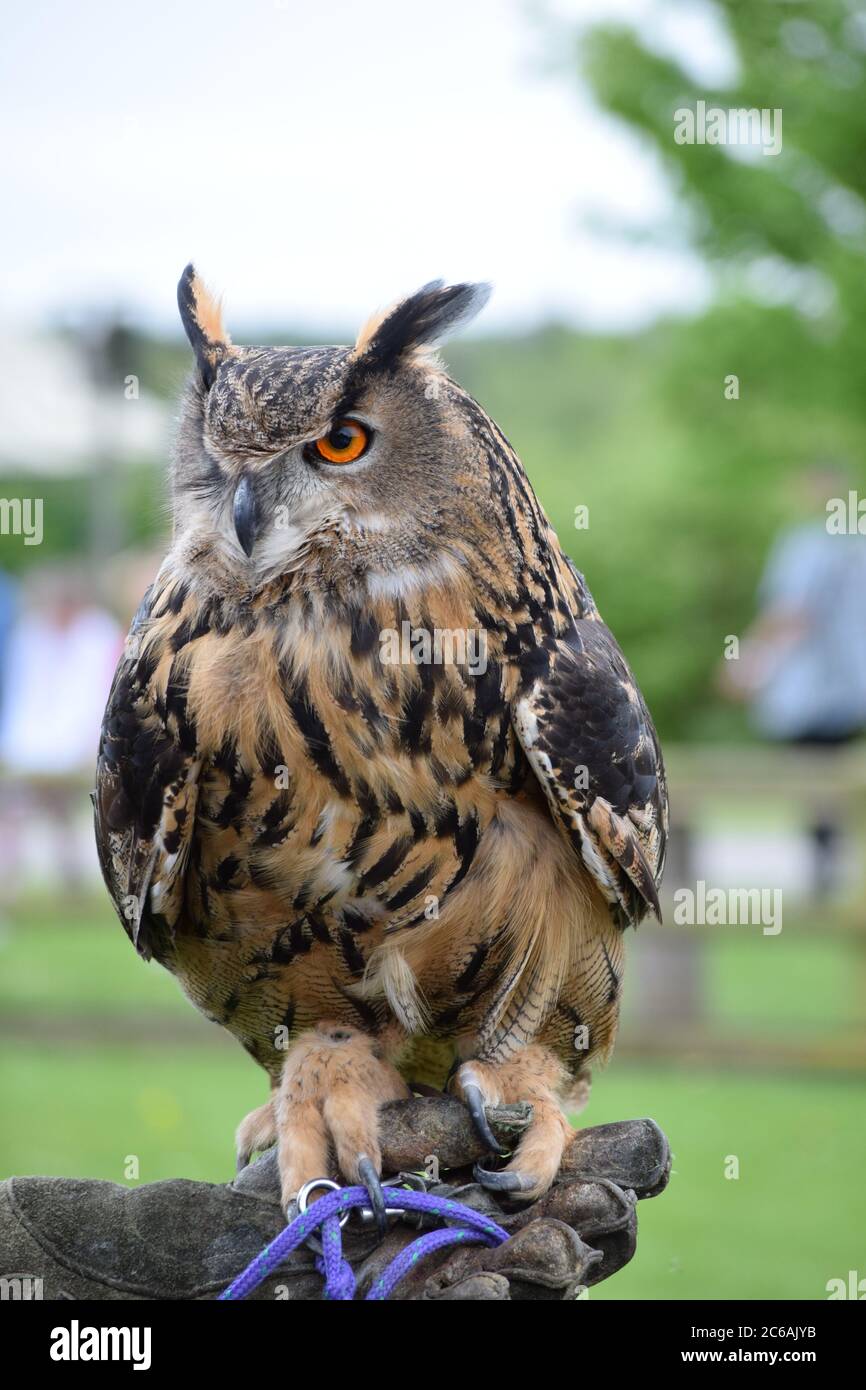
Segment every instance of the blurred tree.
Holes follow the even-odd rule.
[[[801,502],[791,483],[799,468],[823,456],[848,463],[853,487],[866,483],[866,357],[861,349],[866,307],[866,9],[852,0],[803,0],[795,4],[721,0],[713,7],[727,28],[739,64],[731,86],[716,89],[696,84],[685,66],[627,28],[604,24],[582,31],[578,47],[580,68],[601,106],[624,121],[660,162],[671,178],[681,216],[654,235],[699,249],[715,273],[717,295],[711,310],[694,320],[654,331],[656,378],[668,417],[663,433],[671,451],[657,482],[673,510],[662,530],[661,574],[652,575],[660,608],[671,613],[689,650],[678,652],[665,635],[644,629],[643,640],[654,643],[655,657],[643,679],[662,723],[680,734],[707,734],[735,729],[738,716],[720,709],[708,686],[725,634],[740,632],[751,614],[753,588],[773,531]],[[781,152],[770,156],[755,145],[678,143],[674,136],[683,108],[697,111],[699,101],[711,108],[781,111]],[[619,622],[615,600],[610,620],[626,631],[635,624],[625,609]],[[636,433],[637,448],[651,460],[647,432]],[[690,592],[671,593],[665,581],[676,577]]]

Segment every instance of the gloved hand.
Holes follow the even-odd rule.
[[[457,1099],[436,1096],[391,1103],[382,1110],[384,1174],[437,1168],[440,1181],[429,1188],[491,1214],[513,1237],[498,1249],[469,1245],[432,1253],[396,1288],[396,1299],[568,1299],[619,1270],[636,1251],[636,1200],[655,1195],[665,1187],[671,1162],[666,1138],[651,1120],[635,1120],[578,1131],[566,1152],[557,1180],[545,1197],[527,1206],[495,1196],[472,1181],[472,1163],[485,1158],[467,1110]],[[0,1276],[40,1279],[44,1299],[214,1299],[283,1227],[275,1153],[270,1150],[227,1185],[177,1179],[130,1188],[103,1181],[54,1178],[13,1178],[0,1185]],[[346,1227],[343,1249],[356,1274],[360,1299],[380,1272],[418,1232],[396,1218],[381,1242],[375,1228]],[[256,1300],[320,1299],[323,1286],[311,1250],[297,1251],[251,1295]],[[527,1123],[525,1107],[492,1108],[488,1113],[495,1135],[506,1145]]]

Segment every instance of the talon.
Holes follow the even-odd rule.
[[[236,1155],[236,1173],[239,1175],[249,1164],[251,1157],[251,1151],[238,1151]]]
[[[475,1180],[482,1186],[490,1190],[514,1193],[526,1193],[532,1191],[536,1186],[536,1180],[530,1176],[516,1171],[505,1170],[495,1171],[485,1169],[476,1163],[473,1169]]]
[[[475,1082],[463,1082],[462,1087],[463,1097],[472,1117],[476,1130],[492,1154],[503,1156],[510,1151],[502,1147],[494,1135],[487,1118],[481,1089]]]
[[[370,1198],[370,1204],[379,1234],[380,1238],[384,1238],[388,1228],[385,1199],[380,1179],[372,1162],[368,1156],[360,1155],[357,1162],[357,1168],[361,1181],[368,1191]]]

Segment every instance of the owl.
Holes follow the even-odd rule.
[[[615,1039],[622,984],[624,930],[657,906],[667,827],[666,783],[658,741],[641,693],[583,578],[562,549],[515,453],[491,417],[445,372],[435,347],[486,303],[488,286],[434,282],[366,322],[353,346],[263,347],[234,345],[218,304],[190,265],[178,285],[179,312],[195,356],[169,477],[174,530],[168,555],[136,614],[113,682],[102,728],[94,802],[98,849],[107,889],[136,951],[168,968],[200,1011],[230,1031],[268,1074],[271,1094],[238,1128],[238,1159],[276,1143],[284,1202],[329,1169],[381,1196],[378,1109],[422,1082],[448,1087],[467,1104],[490,1158],[476,1169],[479,1182],[520,1199],[535,1199],[552,1183],[571,1132],[562,1107],[586,1099],[592,1064],[607,1060]],[[533,1120],[510,1157],[498,1148],[485,1108],[529,1101]]]

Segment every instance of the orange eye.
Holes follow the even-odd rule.
[[[314,443],[315,450],[321,457],[331,463],[338,464],[350,463],[360,458],[368,446],[371,438],[370,432],[356,420],[346,418],[336,421],[328,434],[317,439]]]

